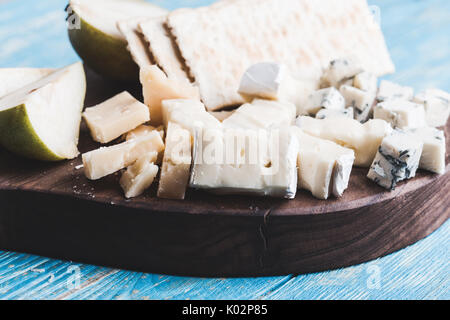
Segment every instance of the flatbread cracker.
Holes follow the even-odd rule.
[[[166,16],[148,19],[144,22],[139,23],[139,30],[144,36],[148,44],[154,58],[155,62],[166,74],[170,78],[180,81],[189,81],[188,74],[185,72],[181,57],[179,56],[178,49],[165,26]]]
[[[234,1],[222,1],[212,6],[194,9],[179,9],[168,15],[167,24],[172,35],[175,39],[190,74],[200,89],[202,99],[209,110],[216,110],[226,106],[241,104],[245,101],[237,92],[242,74],[250,66],[256,63],[266,61],[275,61],[286,64],[296,77],[302,79],[308,78],[317,83],[324,69],[332,59],[351,57],[359,61],[365,70],[380,75],[394,72],[395,69],[390,57],[380,28],[371,16],[366,0],[347,0],[343,1],[331,0],[312,1],[308,0],[236,0]]]

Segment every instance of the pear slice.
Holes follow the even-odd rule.
[[[168,11],[157,6],[140,0],[70,0],[67,8],[68,18],[68,31],[70,40],[74,49],[87,65],[100,74],[111,79],[122,81],[138,81],[138,67],[132,58],[127,48],[127,42],[125,37],[119,30],[117,26],[118,22],[138,17],[145,18],[151,18],[167,14]]]
[[[27,85],[36,81],[46,76],[55,71],[54,69],[23,68],[5,68],[0,70],[0,98]]]
[[[77,147],[79,135],[79,130],[86,89],[86,80],[83,66],[81,62],[53,72],[39,80],[25,86],[0,98],[0,144],[12,152],[29,158],[46,161],[56,161],[75,158],[79,153]]]

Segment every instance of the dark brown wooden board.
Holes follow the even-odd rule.
[[[76,166],[81,164],[81,158],[59,163],[41,163],[20,158],[0,149],[0,249],[23,252],[61,259],[146,272],[203,277],[244,276],[267,276],[315,272],[353,265],[380,257],[405,247],[429,235],[450,217],[450,164],[445,175],[439,176],[420,171],[415,179],[400,184],[394,192],[387,192],[366,178],[367,169],[354,169],[349,188],[342,198],[325,201],[314,199],[308,192],[300,191],[295,200],[285,200],[232,196],[219,196],[197,191],[189,191],[185,201],[163,200],[155,197],[155,187],[144,196],[126,201],[118,184],[119,175],[113,175],[99,181],[88,181]],[[87,106],[95,104],[121,91],[125,87],[106,82],[88,71],[88,84]],[[86,128],[82,127],[79,150],[85,152],[98,147],[90,139]],[[138,96],[138,85],[131,89]],[[446,126],[446,136],[450,135],[450,126]],[[447,150],[450,145],[447,138]]]

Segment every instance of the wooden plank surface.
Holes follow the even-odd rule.
[[[338,271],[308,276],[254,279],[218,279],[206,280],[147,275],[87,266],[80,267],[57,261],[22,255],[3,253],[0,257],[0,298],[135,298],[139,299],[152,298],[184,299],[195,298],[357,298],[449,298],[449,236],[450,226],[448,222],[439,231],[415,246],[375,262]],[[429,86],[437,86],[448,91],[450,86],[450,49],[448,45],[450,6],[448,1],[385,1],[371,1],[380,7],[382,24],[398,71],[391,79],[422,89]],[[65,1],[34,1],[22,0],[8,2],[0,6],[0,39],[4,45],[0,50],[0,67],[28,66],[43,67],[59,67],[76,60],[65,35],[62,9]],[[161,2],[172,8],[177,5],[177,1]],[[185,1],[191,5],[197,5],[196,1]],[[77,279],[78,269],[80,282],[77,290]]]

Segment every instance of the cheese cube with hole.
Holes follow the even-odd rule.
[[[377,101],[380,102],[396,99],[395,100],[401,99],[399,100],[405,100],[409,101],[413,99],[414,91],[412,87],[402,86],[393,82],[385,80],[382,80],[378,92],[377,97]]]
[[[393,129],[386,121],[377,119],[369,121],[363,124],[353,119],[346,118],[332,119],[317,119],[303,116],[298,118],[296,123],[304,132],[313,136],[332,141],[344,147],[351,149],[355,151],[355,166],[366,167],[370,166],[384,137],[392,133]]]
[[[352,59],[337,59],[330,62],[329,66],[325,69],[324,73],[321,79],[321,88],[333,87],[338,88],[346,81],[354,78],[355,76],[363,71],[359,63]]]
[[[169,122],[167,129],[166,140],[166,146],[164,154],[160,180],[157,195],[159,198],[172,199],[184,199],[186,190],[188,184],[192,159],[191,152],[191,136],[190,132],[174,122]]]
[[[355,119],[362,123],[366,122],[369,118],[371,113],[373,104],[375,100],[375,92],[364,91],[360,89],[350,86],[344,85],[340,87],[340,91],[345,100],[346,107],[354,107],[354,115]]]
[[[193,136],[196,127],[211,127],[213,128],[221,126],[221,122],[214,117],[214,116],[207,112],[203,104],[197,100],[175,99],[173,100],[166,100],[162,102],[162,117],[164,126],[167,128],[169,122],[177,123],[179,125],[184,129],[188,130],[191,134]]]
[[[120,184],[125,194],[125,198],[132,198],[137,197],[141,195],[150,187],[157,175],[159,169],[158,166],[153,163],[154,159],[154,154],[145,156],[139,159],[132,165],[128,167],[126,171],[122,175],[120,180]]]
[[[292,104],[288,102],[268,101],[270,100],[255,99],[252,103],[248,103],[243,105],[239,108],[229,117],[222,122],[224,127],[231,128],[256,129],[262,129],[277,128],[291,126],[295,120],[296,114],[296,107]]]
[[[295,197],[297,188],[297,171],[298,141],[293,132],[290,128],[267,130],[240,129],[230,128],[197,130],[194,141],[194,161],[190,181],[190,186],[195,189],[202,189],[221,194],[246,194],[260,196],[267,196],[291,199]]]
[[[341,93],[333,87],[318,90],[310,94],[305,105],[303,106],[302,111],[303,114],[309,114],[313,115],[317,113],[320,109],[341,110],[345,108],[345,100]]]
[[[414,102],[419,103],[424,105],[426,113],[426,119],[428,126],[434,127],[438,127],[445,126],[449,117],[450,113],[450,94],[444,91],[437,89],[429,89],[420,93],[414,98]]]
[[[416,139],[423,142],[423,151],[420,160],[419,168],[426,170],[439,174],[444,174],[446,169],[446,143],[444,131],[431,127],[422,127],[424,128],[413,129],[408,132],[412,133]]]
[[[304,189],[310,191],[317,198],[327,200],[331,194],[337,197],[341,197],[348,186],[350,176],[355,158],[354,151],[343,147],[333,142],[315,137],[307,134],[297,127],[293,127],[299,140],[298,173],[298,188]]]
[[[352,86],[356,88],[367,92],[376,93],[378,90],[377,84],[378,80],[376,76],[373,74],[369,72],[361,72],[354,77],[353,81]]]
[[[161,108],[163,100],[174,99],[187,99],[200,100],[200,96],[198,88],[190,84],[190,83],[173,79],[167,77],[163,71],[156,66],[152,65],[141,68],[140,73],[140,79],[143,89],[144,103],[149,107],[151,120],[151,124],[156,126],[163,123]]]
[[[423,105],[403,100],[389,100],[378,104],[374,109],[374,118],[384,120],[391,124],[393,128],[405,129],[418,128],[427,126],[426,121],[425,110]]]
[[[423,148],[423,142],[419,140],[412,134],[400,131],[395,131],[394,133],[384,139],[371,166],[367,177],[383,187],[390,190],[394,190],[398,182],[415,177],[418,168]]]
[[[134,98],[132,95],[125,91],[98,105],[86,109],[83,116],[94,140],[101,143],[108,143],[119,137],[123,134],[150,120],[149,108]]]
[[[114,173],[131,165],[138,159],[143,156],[150,154],[153,156],[155,162],[158,155],[164,148],[164,144],[159,133],[154,132],[145,136],[127,141],[120,144],[108,147],[102,147],[82,155],[84,170],[86,177],[91,180],[97,180]]]
[[[354,117],[354,108],[351,107],[340,110],[322,109],[316,114],[316,119],[337,118],[343,118],[341,117],[353,119]]]

